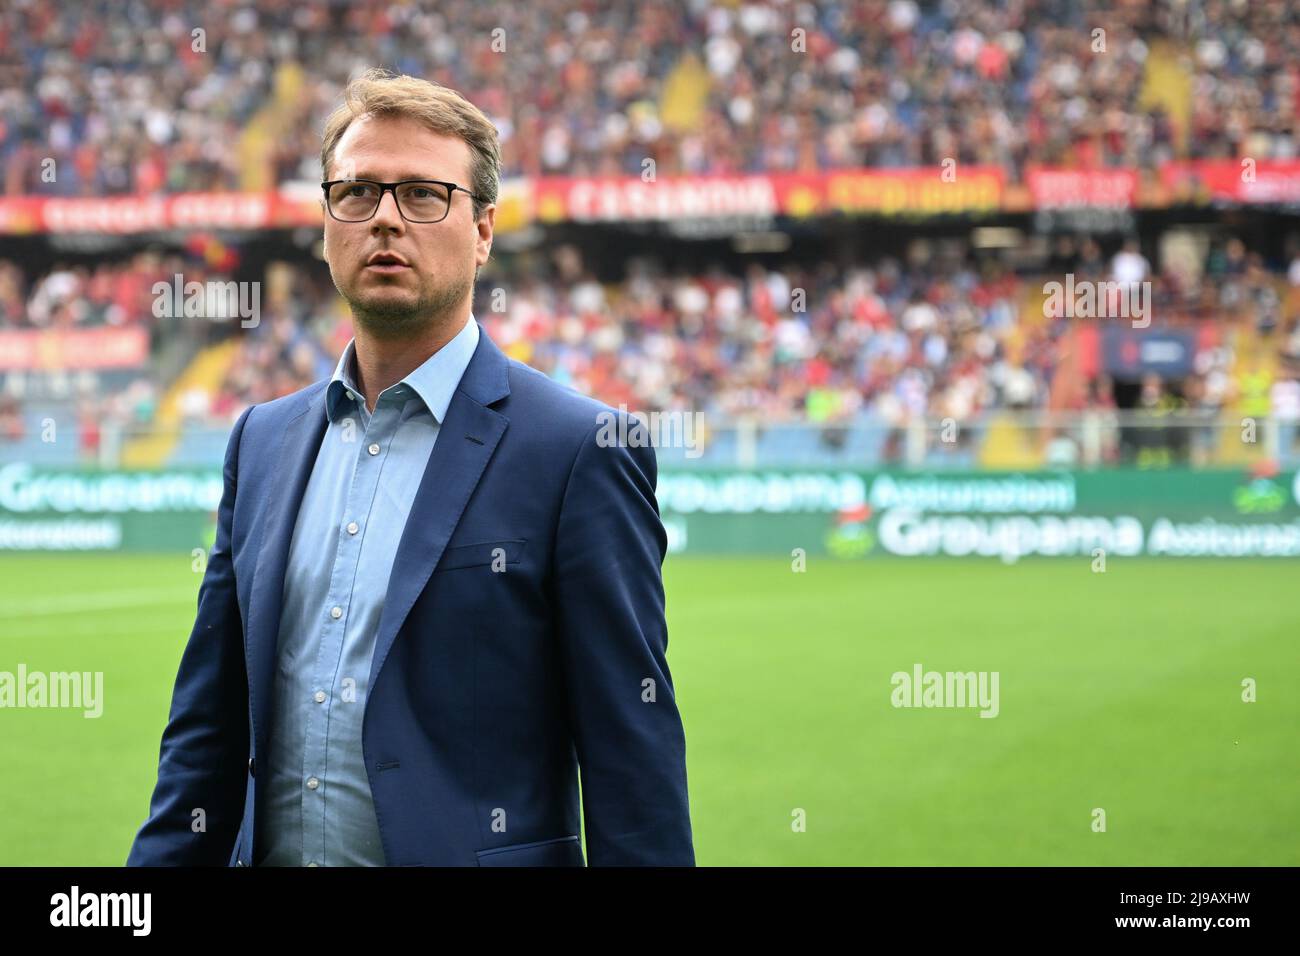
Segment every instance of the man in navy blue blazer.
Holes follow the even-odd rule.
[[[683,730],[668,666],[662,566],[667,543],[655,496],[657,464],[650,444],[608,439],[636,433],[613,410],[504,355],[471,313],[474,279],[491,252],[500,163],[496,130],[483,113],[451,89],[374,70],[349,84],[343,103],[327,121],[322,152],[325,255],[336,286],[352,308],[354,334],[331,379],[243,411],[228,441],[216,538],[199,592],[196,621],[181,659],[149,812],[130,850],[127,865],[694,865]]]

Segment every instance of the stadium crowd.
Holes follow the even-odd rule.
[[[720,421],[748,415],[764,422],[840,422],[866,410],[895,425],[919,418],[967,420],[990,408],[1075,410],[1116,406],[1112,383],[1101,373],[1072,391],[1056,376],[1074,319],[1046,314],[1042,306],[1043,276],[1019,277],[992,259],[975,264],[968,258],[903,262],[890,258],[844,271],[825,265],[813,269],[751,267],[741,274],[714,267],[693,274],[671,273],[642,262],[619,283],[601,284],[585,271],[575,248],[556,250],[556,266],[547,277],[485,276],[478,290],[476,316],[506,352],[589,395],[634,409],[702,411]],[[1155,326],[1187,324],[1196,330],[1194,372],[1172,389],[1158,384],[1161,404],[1212,413],[1251,402],[1250,413],[1300,417],[1300,254],[1283,277],[1235,238],[1213,246],[1193,281],[1172,269],[1157,273],[1131,245],[1106,258],[1093,240],[1059,242],[1050,265],[1086,280],[1132,279],[1134,267],[1152,281]],[[297,272],[292,303],[317,302],[316,308],[278,316],[241,342],[242,353],[211,409],[229,417],[247,404],[290,392],[330,373],[350,334],[350,323],[322,279]],[[1237,329],[1276,354],[1263,381],[1256,367],[1234,361]],[[503,312],[490,311],[495,289],[502,289]],[[1156,401],[1146,390],[1138,402]]]
[[[621,282],[596,282],[575,247],[558,247],[542,271],[502,267],[479,278],[475,314],[503,350],[566,384],[607,402],[640,410],[698,410],[721,420],[749,416],[768,422],[838,422],[867,409],[895,424],[921,418],[967,420],[988,408],[1076,410],[1116,405],[1110,381],[1101,373],[1071,391],[1057,375],[1075,318],[1053,315],[1043,305],[1044,282],[1069,271],[1080,280],[1152,281],[1154,326],[1180,325],[1196,328],[1195,370],[1176,390],[1162,389],[1162,401],[1211,412],[1228,407],[1250,394],[1272,396],[1259,411],[1293,413],[1295,381],[1300,377],[1300,253],[1283,275],[1234,237],[1213,245],[1191,278],[1171,267],[1156,271],[1132,242],[1107,258],[1093,239],[1058,239],[1043,275],[1018,276],[997,259],[938,253],[903,260],[888,257],[843,271],[828,264],[728,271],[717,265],[689,273],[666,271],[651,260],[637,260]],[[227,423],[250,403],[267,401],[329,376],[351,333],[350,319],[325,270],[275,264],[256,328],[154,317],[152,285],[180,271],[195,276],[193,257],[145,252],[116,264],[92,268],[56,266],[26,289],[14,264],[0,262],[0,328],[67,327],[144,323],[154,332],[188,328],[201,344],[233,335],[235,352],[227,378],[214,393],[186,400],[187,417]],[[1276,353],[1268,382],[1237,380],[1231,331],[1238,327]],[[139,389],[127,404],[133,421],[143,416]]]
[[[74,6],[18,0],[0,6],[0,174],[3,194],[96,196],[243,189],[317,180],[321,123],[351,75],[377,64],[456,87],[486,111],[502,133],[504,176],[638,174],[648,156],[663,174],[927,165],[946,159],[999,167],[1018,181],[1029,163],[1149,168],[1174,157],[1296,159],[1300,84],[1300,6],[1279,0],[1017,0],[726,2],[719,0],[539,0],[521,5],[393,0],[92,0]],[[1059,238],[1041,275],[1018,272],[994,256],[891,257],[856,265],[707,267],[684,273],[639,261],[614,281],[597,281],[570,247],[539,271],[496,262],[477,288],[476,315],[510,354],[607,403],[782,421],[839,422],[866,410],[897,425],[922,417],[967,420],[987,409],[1106,409],[1120,401],[1105,374],[1061,375],[1076,349],[1073,320],[1040,309],[1044,275],[1152,282],[1157,323],[1181,318],[1197,328],[1193,373],[1178,383],[1145,382],[1139,404],[1211,411],[1230,407],[1300,417],[1300,253],[1285,272],[1234,238],[1215,243],[1193,270],[1153,266],[1135,245],[1106,255],[1095,240]],[[230,335],[229,327],[156,317],[156,282],[225,280],[259,274],[213,237],[192,233],[180,249],[56,262],[36,274],[0,259],[0,330],[145,326],[156,361],[178,328],[202,345]],[[228,423],[246,404],[270,400],[329,374],[350,333],[346,314],[323,268],[278,265],[257,328],[237,331],[229,374],[214,391],[190,390],[182,404],[187,420]],[[150,423],[165,385],[145,374],[107,390],[91,375],[70,384],[90,419]],[[0,435],[23,429],[21,374],[1,372]],[[1240,327],[1270,355],[1260,368],[1236,360]],[[1169,109],[1173,88],[1184,88],[1189,110]],[[504,312],[487,307],[501,289]]]
[[[0,7],[0,166],[5,194],[94,195],[238,189],[289,181],[317,181],[321,123],[350,75],[374,64],[433,79],[458,89],[486,111],[501,131],[505,175],[639,174],[648,156],[663,174],[936,164],[945,159],[999,166],[1015,181],[1027,162],[1148,167],[1172,157],[1294,159],[1300,86],[1300,6],[1281,0],[1122,0],[919,1],[911,0],[774,2],[539,0],[527,3],[265,0],[91,0],[77,5],[15,0]],[[1180,117],[1149,93],[1148,71],[1156,60],[1184,76],[1192,108]],[[249,148],[250,130],[265,132],[267,115],[275,118],[267,149]]]

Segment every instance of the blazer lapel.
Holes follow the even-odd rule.
[[[396,636],[442,554],[486,466],[508,425],[508,418],[486,406],[509,395],[508,360],[480,325],[479,343],[452,398],[424,472],[395,556],[377,637],[368,686],[372,688]],[[297,517],[328,421],[323,407],[327,388],[322,386],[306,408],[288,423],[272,460],[285,463],[289,473],[271,477],[264,533],[254,574],[246,633],[246,656],[250,678],[251,708],[256,744],[260,753],[267,743],[280,618],[288,554]]]
[[[246,657],[250,678],[250,706],[259,753],[268,738],[271,696],[288,553],[299,510],[328,422],[324,409],[326,388],[321,388],[307,408],[289,422],[271,459],[287,466],[287,475],[273,469],[270,478],[269,498],[264,521],[265,530],[255,568],[246,629]]]
[[[487,406],[509,394],[507,359],[481,326],[477,348],[450,403],[420,483],[394,559],[373,657],[368,687],[372,690],[397,634],[437,564],[510,420]]]

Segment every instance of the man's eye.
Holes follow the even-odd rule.
[[[434,195],[432,191],[425,187],[413,187],[410,191],[411,198],[418,199],[425,199],[430,198]]]
[[[373,192],[373,188],[364,184],[355,184],[347,188],[347,196],[357,197],[367,195]]]

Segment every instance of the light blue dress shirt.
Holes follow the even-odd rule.
[[[349,342],[328,385],[325,406],[328,424],[298,513],[287,562],[278,640],[273,719],[266,770],[259,764],[259,783],[266,787],[265,822],[259,829],[260,865],[305,866],[386,864],[362,750],[362,727],[371,662],[395,552],[447,408],[478,343],[479,327],[472,314],[462,331],[409,375],[380,393],[373,413],[368,411],[354,375],[355,339]]]

